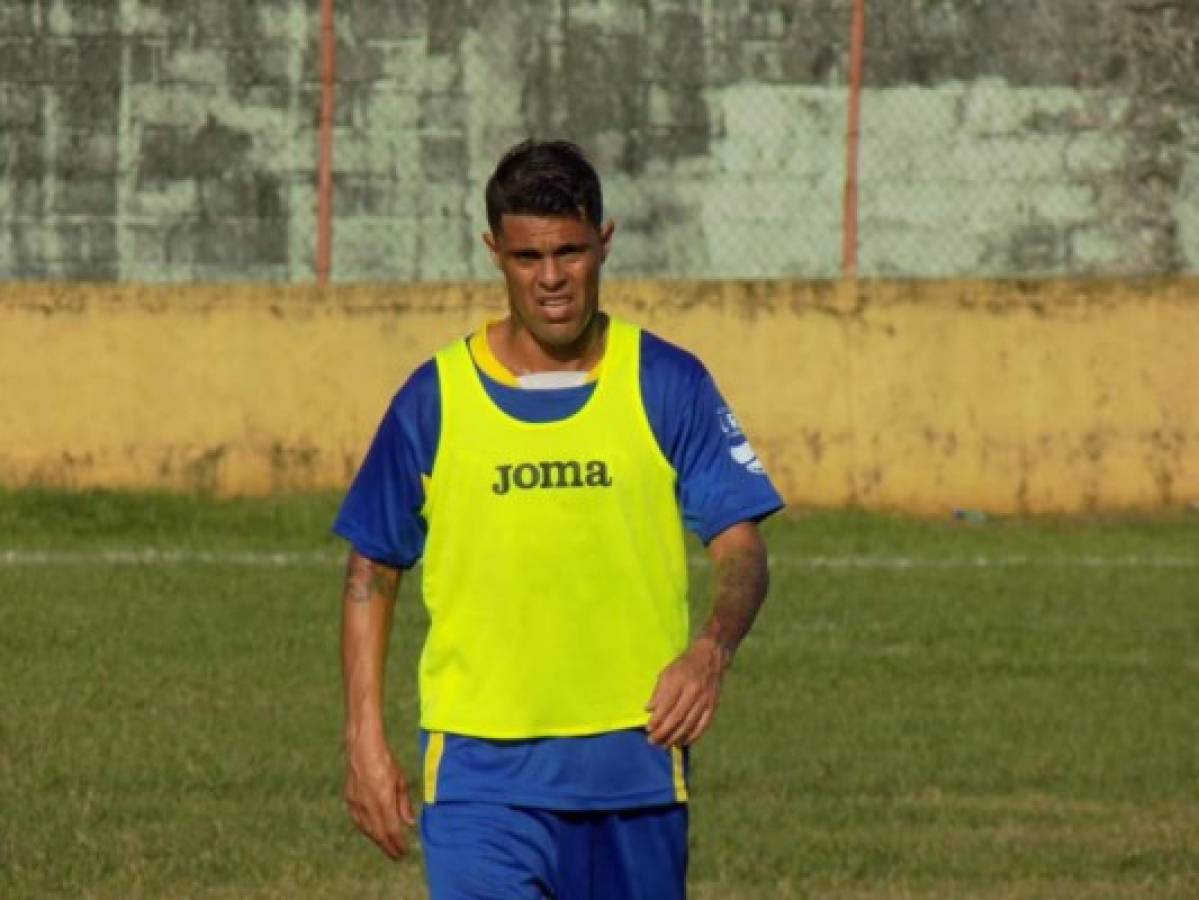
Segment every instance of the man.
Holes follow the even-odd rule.
[[[600,180],[577,147],[566,142],[529,142],[507,152],[486,187],[487,246],[507,285],[508,315],[446,348],[417,370],[395,396],[338,517],[334,530],[351,542],[342,610],[347,802],[356,825],[393,859],[404,854],[415,815],[408,776],[396,763],[385,738],[382,696],[384,661],[400,574],[423,558],[423,595],[431,620],[419,670],[424,799],[420,832],[432,900],[551,898],[558,900],[668,900],[685,896],[687,799],[686,750],[710,727],[722,680],[767,591],[766,554],[756,523],[783,505],[709,376],[695,357],[600,310],[600,273],[615,227],[603,218]],[[715,598],[705,625],[689,644],[683,523],[700,536],[715,564]]]

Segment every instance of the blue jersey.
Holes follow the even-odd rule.
[[[422,736],[426,775],[426,799],[491,801],[551,809],[609,809],[656,805],[686,799],[683,755],[650,745],[642,728],[584,737],[504,741],[486,740],[460,735]],[[640,387],[647,417],[658,445],[675,470],[677,498],[684,524],[705,543],[735,523],[760,520],[781,508],[781,500],[708,372],[694,356],[643,330],[641,341]],[[427,525],[420,513],[424,503],[423,479],[430,476],[437,450],[441,414],[436,365],[431,360],[418,368],[394,397],[334,524],[334,530],[369,559],[406,569],[414,565],[423,554]],[[594,390],[594,382],[571,387],[530,390],[492,378],[484,364],[478,374],[492,400],[509,415],[530,422],[554,421],[577,413]]]

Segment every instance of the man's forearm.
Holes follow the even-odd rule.
[[[715,594],[711,613],[696,638],[696,642],[711,641],[719,651],[724,668],[729,665],[738,646],[750,629],[765,599],[769,582],[766,549],[755,524],[743,523],[734,526],[712,540],[709,548],[715,567]]]
[[[383,717],[383,676],[400,573],[398,569],[372,562],[351,550],[347,564],[342,617],[342,656],[345,711],[345,738],[346,760],[345,797],[350,814],[357,827],[393,859],[399,859],[407,850],[406,826],[411,827],[416,821],[407,778],[386,744]]]
[[[688,745],[701,738],[712,721],[719,699],[722,679],[740,642],[749,631],[766,595],[768,580],[765,546],[755,524],[746,522],[734,525],[709,542],[708,550],[715,565],[715,593],[712,610],[705,624],[688,649],[663,670],[659,676],[647,707],[651,714],[647,730],[651,742],[662,747]]]
[[[372,561],[351,550],[347,563],[342,612],[342,661],[346,742],[350,743],[363,737],[381,738],[383,734],[383,677],[397,591],[401,570]]]

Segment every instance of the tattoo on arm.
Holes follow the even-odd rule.
[[[363,556],[356,551],[351,551],[347,559],[344,595],[345,601],[362,604],[369,603],[374,596],[379,596],[394,601],[399,583],[400,572],[398,568],[375,562]]]
[[[701,636],[714,639],[723,652],[727,666],[741,641],[749,631],[765,599],[769,581],[767,562],[763,546],[758,542],[735,546],[724,553],[716,562],[716,591],[712,611],[701,632]]]

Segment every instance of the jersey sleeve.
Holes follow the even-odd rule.
[[[784,503],[707,369],[695,356],[645,331],[642,336],[641,388],[647,416],[660,448],[677,473],[679,501],[685,526],[706,543],[730,526],[745,521],[758,521],[781,509]]]
[[[379,425],[372,442],[343,502],[333,526],[333,532],[346,539],[360,554],[375,561],[402,568],[411,568],[424,552],[427,525],[421,513],[425,498],[423,478],[431,475],[440,429],[440,401],[436,365],[431,359],[416,370],[395,396]]]

